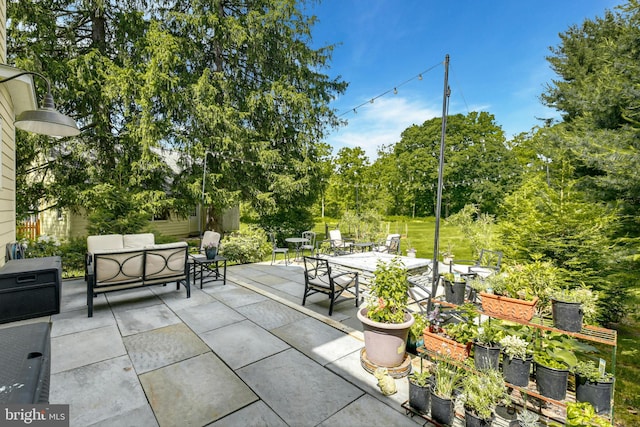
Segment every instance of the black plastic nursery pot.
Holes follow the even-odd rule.
[[[572,332],[580,332],[582,328],[583,316],[582,303],[568,302],[552,299],[552,310],[554,326],[555,327],[562,330]]]
[[[613,388],[613,381],[599,382],[591,382],[577,374],[576,375],[576,400],[582,402],[589,402],[594,408],[597,413],[601,415],[610,413],[611,408],[611,403]]]
[[[473,350],[474,348],[474,364],[477,370],[482,370],[493,369],[497,370],[499,366],[499,360],[501,351],[501,347],[497,345],[489,345],[474,343]]]
[[[422,413],[428,413],[430,408],[430,398],[431,390],[429,385],[423,386],[425,387],[414,384],[410,379],[409,382],[409,403],[412,408]]]
[[[440,424],[450,425],[453,418],[453,414],[454,404],[452,399],[444,399],[438,396],[431,391],[431,401],[430,403],[431,415],[431,419]]]
[[[493,418],[485,419],[480,418],[471,411],[465,409],[465,427],[487,427],[491,426],[493,422]]]
[[[538,390],[543,396],[559,401],[565,399],[568,383],[568,379],[569,371],[565,369],[557,369],[549,367],[536,363],[536,382]]]
[[[524,359],[514,357],[512,358],[504,354],[503,359],[502,368],[505,381],[516,386],[523,387],[527,387],[529,383],[529,379],[532,362],[532,358]]]
[[[445,300],[450,303],[458,305],[464,304],[465,295],[466,291],[466,282],[451,282],[444,280],[445,294]]]

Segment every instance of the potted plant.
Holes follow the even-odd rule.
[[[558,271],[550,262],[537,259],[531,263],[504,267],[501,273],[492,275],[482,280],[475,280],[472,285],[480,294],[483,311],[488,315],[519,321],[530,321],[537,312],[540,316],[548,311],[551,292],[555,290],[560,282]]]
[[[458,305],[462,305],[464,303],[466,288],[466,280],[461,276],[457,274],[451,273],[445,273],[441,275],[443,279],[443,283],[445,290],[445,300],[450,303]]]
[[[477,328],[477,332],[473,346],[475,367],[479,370],[492,369],[498,369],[501,346],[499,342],[505,333],[504,329],[500,320],[496,319],[489,319]]]
[[[507,405],[510,403],[510,398],[506,388],[502,374],[496,369],[488,369],[484,371],[474,372],[469,372],[462,381],[462,393],[464,401],[465,415],[465,425],[468,427],[479,427],[490,426],[493,421],[495,408],[498,404]]]
[[[207,259],[214,259],[217,255],[218,250],[218,246],[213,243],[209,242],[211,243],[207,243],[204,247],[205,253]]]
[[[443,251],[442,254],[443,260],[443,264],[448,265],[449,265],[453,264],[455,255],[453,253],[453,246],[450,241],[447,245],[447,250]]]
[[[459,308],[466,314],[462,316],[465,320],[458,323],[450,323],[441,328],[435,329],[428,328],[423,331],[424,341],[424,345],[426,349],[437,354],[442,355],[458,360],[463,360],[468,357],[473,340],[477,333],[477,326],[474,321],[478,313],[473,304],[465,304]]]
[[[581,332],[584,317],[590,321],[596,317],[597,311],[596,305],[598,295],[585,286],[580,286],[572,289],[564,289],[554,292],[551,299],[552,305],[552,311],[554,326],[559,329],[571,332]]]
[[[582,402],[589,402],[598,414],[605,414],[610,413],[614,379],[612,374],[606,372],[603,364],[601,369],[592,361],[581,361],[576,364],[574,369],[576,388],[576,400]]]
[[[431,391],[430,413],[432,419],[438,423],[443,424],[450,425],[453,417],[454,399],[454,392],[461,384],[463,376],[463,370],[445,357],[437,361],[433,368],[433,387]]]
[[[500,340],[500,344],[502,348],[503,356],[503,362],[502,367],[505,380],[509,383],[521,387],[527,387],[528,385],[532,362],[532,350],[528,341],[516,335],[507,335]]]
[[[566,396],[566,392],[568,383],[568,375],[571,369],[577,364],[578,360],[575,354],[576,349],[587,352],[596,350],[592,346],[579,342],[571,337],[553,332],[545,332],[540,339],[540,347],[534,351],[534,355],[536,384],[539,392],[544,396],[557,400],[564,400]]]
[[[414,371],[409,376],[409,405],[420,413],[428,413],[430,406],[430,386],[431,372],[428,370],[422,370],[421,368],[420,372]]]
[[[400,366],[405,359],[406,345],[409,331],[415,320],[413,316],[406,311],[408,303],[408,288],[407,273],[400,258],[395,257],[389,263],[379,260],[371,283],[370,294],[364,307],[357,311],[357,317],[363,324],[366,358],[374,365],[390,368]]]

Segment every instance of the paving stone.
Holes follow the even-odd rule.
[[[248,289],[234,285],[229,284],[221,288],[213,288],[207,289],[204,291],[212,295],[218,300],[222,302],[227,306],[235,308],[267,300],[267,297]]]
[[[185,325],[181,323],[129,336],[123,338],[124,344],[138,374],[146,372],[210,351],[209,347],[194,333]]]
[[[51,339],[51,374],[76,368],[93,363],[119,356],[126,355],[126,350],[122,342],[122,338],[116,325],[59,336]]]
[[[185,323],[198,334],[232,324],[245,320],[244,316],[220,302],[216,301],[209,303],[178,310],[175,311]]]
[[[116,292],[104,293],[111,307],[114,312],[134,309],[159,304],[162,302],[151,290],[149,286],[142,288],[137,288],[122,290]],[[176,286],[166,285],[176,292],[175,287]]]
[[[164,304],[147,306],[124,311],[115,311],[114,313],[123,337],[175,324],[180,323],[180,319]]]
[[[215,301],[215,298],[208,294],[196,288],[192,287],[191,292],[191,297],[187,299],[185,294],[175,292],[175,289],[167,289],[163,287],[153,287],[152,289],[154,293],[160,297],[164,303],[174,311],[186,308],[210,303]]]
[[[147,400],[133,368],[130,359],[126,355],[51,375],[50,392],[50,404],[70,404],[70,426],[88,426],[128,412],[147,405]]]
[[[401,414],[383,403],[368,395],[365,395],[360,398],[324,421],[318,426],[323,427],[346,426],[355,427],[360,426],[364,427],[375,426],[389,426],[400,427],[404,426],[413,427],[423,424],[425,420],[421,418],[414,419],[409,416]]]
[[[237,370],[237,374],[251,387],[264,402],[278,414],[288,425],[297,426],[315,426],[355,400],[363,394],[361,390],[323,367],[296,350],[290,349]]]
[[[253,391],[243,382],[216,356],[211,352],[149,372],[139,376],[141,382],[153,410],[161,426],[202,426],[215,421],[258,400]]]
[[[288,344],[246,319],[245,321],[223,327],[201,334],[202,338],[215,353],[233,369],[236,369],[289,348]]]
[[[109,326],[115,326],[116,322],[115,318],[111,310],[106,306],[94,308],[93,317],[87,317],[87,308],[78,309],[71,311],[63,311],[59,314],[53,315],[52,319],[51,338],[74,333]]]
[[[308,317],[297,322],[288,324],[273,330],[271,332],[292,346],[322,365],[329,363],[354,352],[359,352],[364,345],[362,341],[356,339],[318,320]]]
[[[272,300],[265,301],[240,307],[236,310],[260,326],[268,330],[274,329],[290,323],[304,319],[306,316],[298,311]]]
[[[158,424],[152,410],[148,404],[145,404],[144,406],[128,411],[90,425],[89,427],[158,427]]]
[[[239,426],[248,427],[263,427],[267,426],[272,427],[286,427],[287,425],[282,419],[261,401],[254,403],[231,414],[224,418],[209,425],[209,427],[235,427]]]

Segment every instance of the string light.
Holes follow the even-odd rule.
[[[416,75],[410,78],[388,90],[372,98],[365,102],[342,113],[337,117],[341,117],[351,112],[357,113],[357,109],[364,106],[368,103],[373,104],[375,100],[384,96],[392,92],[397,95],[397,89],[402,86],[416,79],[421,80],[423,79],[423,75],[429,72],[442,64],[442,62],[438,62],[440,63],[435,64],[427,69]]]

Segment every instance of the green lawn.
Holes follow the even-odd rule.
[[[417,251],[417,256],[421,258],[433,258],[435,227],[435,218],[430,217],[426,218],[405,219],[384,221],[384,228],[391,234],[397,233],[402,235],[401,244],[402,251],[406,256],[406,249],[413,246]],[[447,249],[450,243],[457,259],[463,259],[467,260],[472,259],[471,250],[469,246],[465,241],[464,237],[458,228],[446,225],[442,220],[440,226],[439,251],[441,252]],[[334,219],[326,218],[317,220],[314,231],[317,233],[317,240],[322,241],[325,237],[325,222],[331,230],[339,222]],[[341,229],[344,236],[348,235],[348,230]]]

